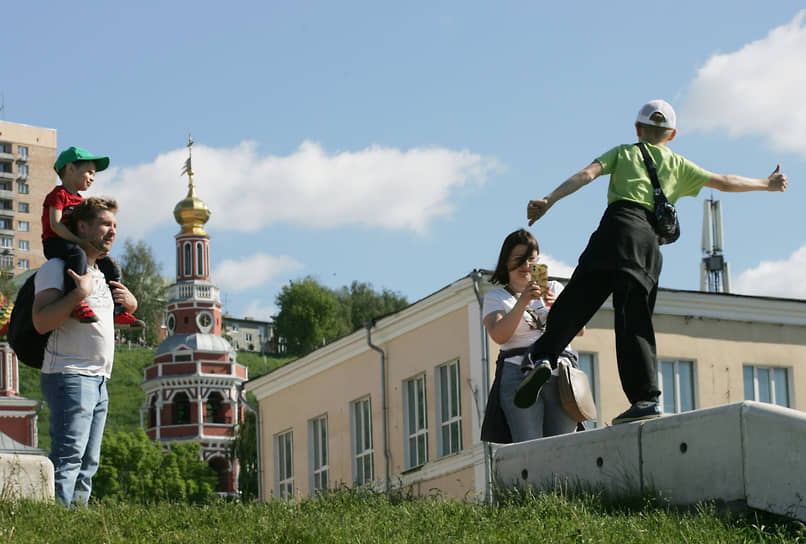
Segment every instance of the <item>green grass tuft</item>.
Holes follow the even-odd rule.
[[[585,494],[571,496],[546,493],[517,493],[492,505],[449,499],[437,495],[422,498],[360,490],[341,489],[298,501],[243,504],[221,501],[208,505],[193,506],[165,503],[147,506],[128,504],[93,504],[87,509],[68,510],[60,506],[29,502],[0,502],[0,542],[127,542],[183,543],[187,542],[302,543],[340,542],[381,543],[435,542],[440,543],[535,543],[656,543],[803,542],[806,534],[801,523],[757,512],[740,515],[720,514],[715,507],[707,504],[686,512],[650,503],[644,508],[618,508],[615,501],[604,501],[601,496]]]

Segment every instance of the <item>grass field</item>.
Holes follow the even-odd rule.
[[[269,543],[542,543],[724,543],[763,542],[780,543],[803,542],[806,530],[802,524],[758,513],[733,516],[718,513],[713,506],[703,506],[687,512],[678,511],[646,499],[615,501],[592,495],[570,497],[553,494],[513,495],[491,505],[445,499],[439,497],[409,498],[394,494],[389,496],[361,490],[340,490],[320,498],[262,504],[242,504],[223,502],[197,507],[166,503],[148,506],[120,504],[95,504],[87,509],[68,510],[60,506],[29,502],[0,502],[0,543],[64,542],[69,543]]]

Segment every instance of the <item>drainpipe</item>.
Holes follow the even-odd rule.
[[[482,347],[481,353],[482,375],[482,406],[486,409],[490,385],[489,358],[489,341],[487,333],[483,323],[483,316],[480,316],[480,328]],[[488,442],[484,442],[485,495],[485,500],[492,503],[492,448]],[[483,279],[483,273],[476,269],[471,273],[471,277],[475,294],[479,307],[481,313],[483,306],[483,299],[481,295],[480,284]]]
[[[385,473],[385,481],[384,488],[386,493],[389,493],[390,483],[390,464],[388,448],[387,417],[386,375],[386,364],[384,351],[379,347],[373,344],[371,338],[371,329],[375,324],[375,319],[365,321],[365,326],[367,333],[367,345],[372,349],[380,354],[381,370],[381,391],[382,413],[382,424],[383,446]]]
[[[258,501],[263,502],[262,482],[263,470],[262,472],[261,451],[261,432],[259,412],[259,406],[257,410],[249,404],[245,396],[242,383],[238,385],[238,397],[243,406],[249,411],[255,415],[257,452],[257,466],[258,478],[257,482],[258,492]]]

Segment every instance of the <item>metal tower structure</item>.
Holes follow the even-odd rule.
[[[704,201],[704,208],[702,238],[702,245],[703,257],[701,263],[701,291],[730,293],[730,280],[729,265],[723,254],[724,246],[721,202],[710,199]]]

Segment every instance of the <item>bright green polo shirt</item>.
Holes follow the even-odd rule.
[[[654,207],[653,187],[640,150],[636,144],[625,144],[613,148],[596,159],[602,165],[603,173],[611,175],[608,191],[608,205],[618,200],[625,200],[639,203],[651,211]],[[700,190],[711,178],[712,174],[681,156],[674,153],[665,146],[658,146],[646,143],[647,149],[655,162],[659,182],[669,201],[675,203],[681,196],[696,196]]]

